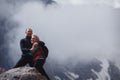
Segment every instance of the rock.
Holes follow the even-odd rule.
[[[35,68],[27,67],[20,67],[18,68],[14,68],[7,71],[1,74],[0,75],[0,80],[48,80],[38,72]]]

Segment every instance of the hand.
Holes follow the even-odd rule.
[[[32,48],[34,48],[38,46],[38,43],[36,41],[32,46]]]
[[[33,42],[32,48],[29,50],[34,53],[36,51],[33,49],[36,49],[34,48],[38,46],[38,43],[36,41],[34,44]]]

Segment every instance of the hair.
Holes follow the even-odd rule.
[[[40,40],[38,36],[34,34],[35,35],[31,35],[35,37],[36,37],[39,42]]]
[[[31,28],[26,28],[25,32],[29,29],[32,31],[32,29]]]

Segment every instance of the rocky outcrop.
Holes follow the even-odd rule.
[[[21,68],[17,68],[11,69],[1,74],[0,75],[0,80],[48,80],[38,72],[35,68],[27,67],[19,67]]]

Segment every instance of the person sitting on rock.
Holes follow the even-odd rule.
[[[34,61],[34,66],[41,74],[44,75],[47,79],[50,80],[50,78],[48,76],[45,71],[43,67],[43,66],[46,60],[46,58],[48,54],[48,50],[47,47],[45,46],[45,43],[41,41],[40,41],[39,37],[37,35],[32,35],[31,42],[32,43],[32,48],[30,49],[31,53],[28,54],[32,56],[32,59]],[[46,50],[45,49],[46,49]],[[46,50],[47,50],[47,51]],[[45,51],[46,51],[46,52]],[[47,52],[47,53],[46,53]]]

